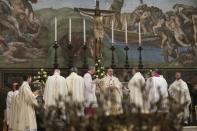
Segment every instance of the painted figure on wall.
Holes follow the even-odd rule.
[[[125,56],[124,51],[125,27],[127,22],[128,32],[128,44],[129,48],[128,55],[130,62],[137,66],[138,58],[138,53],[136,48],[138,45],[138,23],[141,22],[142,41],[142,45],[144,49],[142,53],[143,61],[145,67],[197,67],[197,63],[196,59],[197,53],[197,9],[194,5],[193,0],[185,1],[181,1],[177,0],[173,1],[159,1],[157,4],[152,1],[135,0],[131,1],[119,0],[100,0],[100,10],[110,10],[120,12],[120,13],[109,12],[114,15],[109,16],[108,12],[103,12],[99,15],[95,16],[95,12],[82,11],[81,13],[94,17],[93,19],[85,18],[88,24],[86,23],[87,41],[88,61],[93,63],[95,57],[100,57],[101,52],[107,67],[109,63],[111,52],[109,49],[111,45],[111,29],[112,19],[114,22],[114,45],[116,46],[115,55],[115,60],[121,64],[120,67],[124,64],[123,60]],[[61,59],[59,64],[63,67],[67,67],[67,57],[65,44],[68,38],[68,23],[66,23],[67,18],[72,16],[72,40],[75,53],[72,54],[77,62],[76,66],[80,65],[83,49],[82,20],[84,17],[79,12],[75,12],[73,8],[86,9],[91,9],[95,11],[95,3],[90,0],[83,2],[78,0],[74,1],[70,0],[65,1],[55,0],[48,1],[46,0],[41,1],[35,0],[0,0],[0,67],[6,67],[10,68],[17,67],[37,67],[37,68],[45,66],[50,68],[52,66],[54,51],[51,45],[54,41],[54,17],[57,17],[58,21],[58,41],[61,45],[58,54],[58,58]]]
[[[32,1],[26,0],[11,0],[13,1],[5,0],[1,0],[0,3],[0,16],[1,18],[0,23],[2,34],[0,37],[1,49],[1,53],[4,58],[5,63],[24,63],[28,61],[33,58],[37,58],[39,55],[37,54],[42,54],[42,50],[38,49],[38,45],[39,41],[38,42],[37,38],[40,33],[40,28],[41,26],[39,21],[37,17],[35,17],[33,9],[31,4],[37,2],[34,0],[30,0]]]

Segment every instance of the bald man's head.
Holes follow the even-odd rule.
[[[113,76],[113,69],[111,68],[110,67],[107,71],[107,73],[109,76]]]
[[[95,72],[95,67],[94,66],[90,66],[89,68],[88,66],[88,71],[92,74],[96,73]]]
[[[176,80],[182,79],[181,78],[181,72],[176,72],[175,75]]]
[[[60,74],[62,72],[58,69],[55,69],[54,72],[54,74]]]

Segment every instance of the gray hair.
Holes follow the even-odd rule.
[[[95,68],[94,66],[89,66],[88,68],[88,72],[89,71]]]
[[[70,72],[74,72],[77,73],[78,71],[79,70],[75,67],[72,67],[70,70]]]
[[[60,74],[61,73],[60,69],[55,69],[54,71],[54,75],[56,73]]]

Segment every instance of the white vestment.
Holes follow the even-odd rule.
[[[13,117],[9,114],[13,114],[11,112],[11,106],[12,98],[16,96],[17,95],[19,91],[17,90],[15,91],[9,91],[7,95],[6,104],[6,110],[7,120],[6,118],[7,122],[7,125],[9,125],[9,122],[12,118]]]
[[[84,91],[85,99],[85,107],[97,107],[97,103],[96,92],[96,85],[94,81],[93,82],[92,77],[90,73],[86,73],[84,76],[85,87]]]
[[[143,94],[145,89],[144,85],[145,87],[145,80],[143,76],[142,76],[140,72],[137,72],[132,78],[129,82],[128,85],[128,87],[130,91],[130,103],[133,104],[143,112],[145,112],[145,102],[143,98]]]
[[[19,89],[19,93],[14,98],[13,96],[11,107],[11,111],[12,119],[10,122],[10,130],[13,131],[22,131],[31,130],[35,130],[37,129],[36,118],[35,111],[34,107],[38,105],[36,98],[32,92],[30,87],[28,83],[29,82],[23,82],[23,83]]]
[[[160,100],[161,104],[160,102],[161,105],[160,110],[162,107],[162,111],[163,109],[167,109],[168,95],[168,88],[167,90],[168,86],[167,82],[163,77],[163,76],[159,75],[161,76],[154,76],[150,78],[147,79],[146,85],[146,89],[148,93],[148,101],[147,106],[149,109],[150,110],[155,110],[155,108],[153,109],[151,109],[151,105],[157,106],[156,105]]]
[[[67,87],[65,83],[65,78],[59,75],[61,74],[57,73],[54,73],[54,75],[53,76],[49,76],[46,82],[43,98],[45,102],[45,107],[49,106],[54,105],[56,104],[56,100],[58,100],[60,96],[63,100],[68,94],[68,90]]]
[[[83,77],[79,76],[77,73],[73,72],[66,78],[66,79],[65,83],[68,88],[68,92],[72,95],[72,100],[73,102],[82,103],[85,101],[84,96],[84,91],[85,85]]]
[[[177,80],[175,80],[170,86],[168,92],[169,90],[169,94],[176,103],[181,104],[186,104],[185,108],[184,109],[184,118],[189,118],[189,106],[191,103],[191,98],[187,84],[181,79]]]
[[[122,100],[123,96],[122,91],[122,85],[118,78],[117,78],[114,76],[110,77],[112,76],[108,76],[104,77],[101,81],[102,83],[101,92],[101,99],[103,99],[105,111],[106,111],[106,115],[115,114],[119,114],[123,112],[122,109]],[[109,98],[108,97],[107,101],[105,96],[106,94]]]

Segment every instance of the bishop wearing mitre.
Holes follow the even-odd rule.
[[[51,76],[49,76],[46,82],[45,87],[43,98],[45,103],[45,107],[49,106],[54,105],[56,104],[56,100],[58,100],[61,96],[61,99],[63,99],[68,95],[68,91],[67,87],[65,83],[65,78],[59,74],[61,73],[59,69],[55,69],[54,72],[55,73]]]
[[[118,78],[113,75],[113,69],[109,68],[107,71],[107,75],[101,80],[102,84],[101,85],[101,98],[104,103],[103,102],[104,106],[105,114],[108,115],[114,115],[119,114],[123,112],[122,109],[122,97],[123,99],[122,90],[122,85]],[[111,96],[113,97],[108,97]]]

